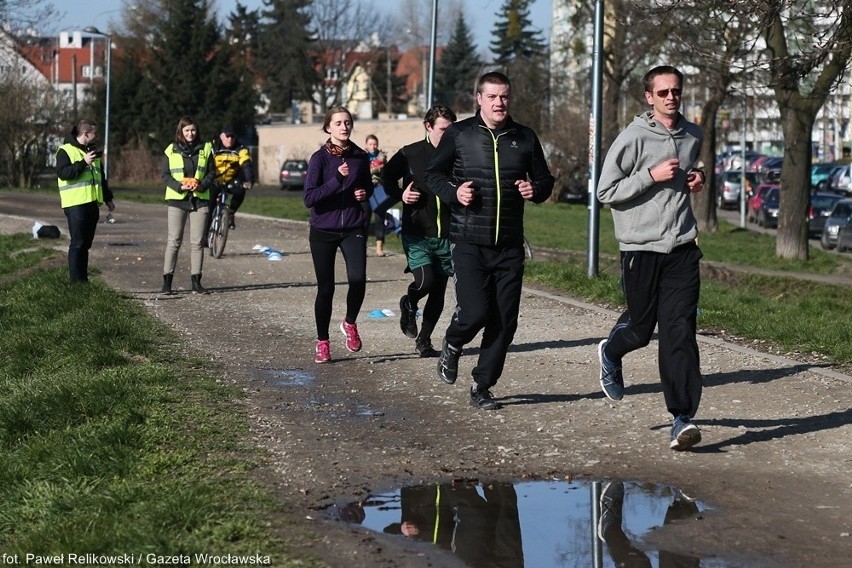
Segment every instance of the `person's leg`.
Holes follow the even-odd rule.
[[[208,215],[205,230],[205,235],[209,234],[210,227],[212,223],[212,219],[215,213],[216,203],[221,189],[219,185],[214,183],[210,189],[210,198],[208,204]],[[202,247],[206,248],[208,245],[206,237]]]
[[[376,255],[380,257],[386,256],[386,253],[384,249],[385,231],[385,211],[375,211],[375,223],[374,228],[376,243]]]
[[[622,286],[627,308],[611,331],[605,345],[604,354],[610,361],[619,361],[628,353],[648,345],[657,324],[658,302],[659,270],[663,255],[656,253],[631,251],[622,253],[621,257],[622,271]]]
[[[178,253],[181,246],[186,221],[188,217],[188,212],[177,207],[168,206],[167,209],[167,222],[168,230],[164,258],[163,274],[173,274],[175,270]]]
[[[190,227],[190,232],[191,270],[191,274],[201,275],[203,270],[204,250],[204,242],[206,241],[207,233],[206,227],[209,214],[209,210],[205,207],[201,207],[196,210],[189,213]]]
[[[88,252],[92,245],[99,216],[98,204],[93,202],[63,209],[68,222],[70,240],[68,254],[69,277],[71,282],[88,282]]]
[[[488,250],[491,257],[488,262],[493,284],[487,322],[484,329],[478,362],[472,373],[478,390],[486,390],[495,385],[502,374],[509,345],[512,341],[517,328],[524,269],[524,252],[522,247]]]
[[[317,339],[321,341],[329,339],[329,329],[332,312],[332,304],[335,288],[335,282],[334,267],[338,245],[337,241],[312,240],[310,242],[310,247],[317,284],[317,291],[315,301],[314,310],[317,333]]]
[[[242,184],[238,184],[228,190],[232,197],[229,206],[233,214],[237,212],[244,200],[246,195],[246,191]]]
[[[427,276],[423,279],[428,282],[428,294],[426,302],[422,312],[422,325],[429,327],[430,331],[436,326],[444,307],[448,278],[437,265],[433,264],[427,267],[423,267]]]
[[[427,302],[424,308],[420,331],[417,338],[416,348],[422,357],[437,357],[440,353],[434,349],[431,340],[432,333],[437,324],[444,307],[448,278],[453,275],[452,264],[452,258],[449,240],[445,238],[431,238],[427,239],[432,243],[431,252],[431,257],[434,276],[434,284],[429,293]]]
[[[700,287],[699,260],[702,254],[696,245],[688,245],[678,248],[667,255],[660,283],[659,324],[659,369],[666,405],[674,417],[683,416],[693,418],[698,408],[702,391],[702,379],[700,371],[699,351],[696,339],[696,321]]]
[[[411,309],[417,310],[420,300],[430,294],[435,282],[433,266],[429,264],[410,269],[414,280],[408,286],[407,291],[408,301]]]
[[[360,231],[348,235],[341,241],[340,246],[346,266],[348,287],[346,303],[346,312],[345,321],[350,324],[356,323],[358,314],[363,304],[366,290],[366,256],[367,242],[366,235]]]
[[[445,335],[447,342],[452,346],[459,349],[470,342],[485,326],[491,306],[488,300],[493,288],[490,272],[483,259],[482,247],[465,243],[457,243],[452,248],[455,293],[457,304]]]
[[[600,498],[600,517],[597,528],[597,535],[606,545],[610,556],[616,566],[628,566],[632,568],[650,568],[652,564],[646,554],[633,544],[624,532],[623,523],[623,506],[625,494],[624,484],[620,481],[613,481],[605,484]]]

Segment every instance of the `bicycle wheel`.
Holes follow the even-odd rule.
[[[211,225],[210,244],[211,255],[215,258],[221,258],[224,252],[229,230],[229,213],[226,207],[217,208],[217,213]]]

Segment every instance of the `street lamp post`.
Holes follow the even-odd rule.
[[[110,86],[111,64],[111,35],[100,32],[95,26],[90,26],[83,29],[83,31],[91,35],[96,35],[105,38],[107,43],[106,48],[106,70],[105,85],[106,85],[105,98],[104,144],[103,159],[104,169],[104,174],[107,179],[109,178],[108,166],[109,162],[109,132],[110,104]]]

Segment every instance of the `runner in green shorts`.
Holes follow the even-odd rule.
[[[436,105],[428,110],[423,120],[427,135],[422,140],[403,147],[387,162],[383,171],[383,184],[388,194],[401,200],[403,204],[401,223],[402,241],[408,264],[406,271],[412,273],[413,281],[400,299],[400,329],[406,336],[416,340],[415,347],[421,357],[437,357],[440,353],[432,346],[431,335],[443,310],[448,278],[452,275],[450,245],[448,237],[449,223],[449,208],[434,195],[429,193],[425,181],[426,167],[445,130],[457,119],[455,113],[446,106]],[[427,298],[423,311],[421,324],[418,331],[417,318],[418,303],[422,298]],[[399,185],[401,179],[404,187]]]

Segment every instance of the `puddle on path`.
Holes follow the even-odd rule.
[[[722,568],[733,566],[718,558],[699,558],[657,549],[642,542],[652,529],[677,520],[699,519],[708,506],[673,487],[625,481],[601,482],[586,481],[472,482],[412,486],[370,496],[365,500],[332,506],[330,512],[334,519],[361,525],[372,530],[437,545],[452,552],[470,567],[562,567],[591,566],[599,568],[686,567]]]
[[[257,370],[265,377],[273,380],[273,386],[282,387],[295,387],[306,386],[314,381],[315,375],[311,372],[300,369],[261,368]]]

